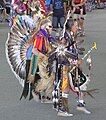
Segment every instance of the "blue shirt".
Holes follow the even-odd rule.
[[[6,0],[6,2],[10,2],[11,5],[12,0]],[[10,5],[8,4],[6,4],[6,7],[10,7]]]
[[[10,2],[11,4],[12,0],[6,0],[6,2]]]
[[[53,7],[53,15],[56,16],[64,16],[64,4],[65,0],[51,0],[51,3]]]

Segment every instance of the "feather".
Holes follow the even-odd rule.
[[[84,95],[89,95],[90,97],[94,99],[95,97],[91,94],[95,93],[99,93],[98,92],[99,89],[92,89],[88,90],[84,90],[86,91],[82,90],[80,91],[86,94]]]
[[[44,14],[47,14],[47,10],[45,4],[42,0],[39,0],[40,3],[44,11],[45,11]]]
[[[28,21],[27,23],[23,20],[21,18],[17,18],[16,24],[12,26],[12,27],[8,35],[8,38],[6,42],[6,56],[9,64],[13,72],[18,79],[21,85],[23,86],[23,82],[25,79],[25,73],[26,75],[25,71],[26,57],[26,53],[28,49],[33,42],[32,43],[30,32],[31,32],[30,28],[28,24]]]
[[[67,51],[66,50],[65,55],[68,57],[66,58],[77,59],[77,56],[73,53],[69,52],[71,51]]]

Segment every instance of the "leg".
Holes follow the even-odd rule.
[[[61,27],[63,30],[65,19],[64,15],[63,17],[60,17],[60,22],[59,20],[60,25],[60,29]]]
[[[83,17],[83,9],[81,7],[80,12],[80,16]]]
[[[53,33],[52,31],[53,36],[58,38],[59,37],[59,33],[58,22],[58,17],[53,16],[52,19]]]
[[[74,16],[73,17],[75,26],[77,26],[77,30],[75,31],[74,32],[76,36],[75,36],[76,38],[78,34],[79,35],[81,32],[80,24],[79,19],[79,15],[78,14],[74,14]]]
[[[79,20],[79,25],[81,29],[81,34],[80,35],[81,37],[85,36],[84,33],[84,24],[85,18],[84,17],[80,17]]]
[[[3,16],[2,21],[4,22],[6,18],[6,9],[4,7],[2,14],[3,12]]]
[[[70,89],[69,85],[70,85],[69,81],[68,72],[68,67],[64,66],[63,65],[62,78],[62,105],[58,113],[59,116],[72,116],[74,115],[69,113],[68,102],[68,98]]]
[[[79,92],[78,99],[77,104],[78,102],[77,106],[77,110],[81,111],[87,114],[91,114],[91,112],[86,109],[86,105],[84,101],[84,93],[83,92]]]
[[[5,18],[7,22],[9,22],[10,16],[10,11],[11,11],[10,7],[6,7]]]
[[[68,95],[70,95],[66,93],[62,93],[62,106],[61,110],[59,110],[57,115],[60,116],[73,116],[73,114],[69,113],[68,102]]]
[[[58,18],[54,16],[52,18],[52,25],[54,30],[56,30],[58,27]]]

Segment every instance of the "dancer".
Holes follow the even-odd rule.
[[[86,84],[87,85],[89,81],[89,78],[83,73],[81,68],[80,67],[81,62],[82,64],[82,59],[80,59],[78,58],[78,54],[82,54],[84,52],[82,51],[83,52],[79,51],[82,50],[78,47],[78,43],[79,42],[75,41],[73,34],[74,36],[74,33],[76,33],[78,29],[78,25],[77,22],[74,22],[73,26],[72,24],[70,24],[71,21],[73,23],[73,20],[70,21],[70,22],[68,21],[66,25],[66,33],[67,33],[69,37],[68,38],[70,39],[71,43],[74,42],[74,44],[68,49],[71,50],[72,53],[76,54],[77,58],[77,65],[78,69],[77,67],[76,70],[71,73],[71,76],[69,72],[69,79],[73,80],[71,79],[73,79],[74,83],[73,82],[75,88],[75,84],[77,88],[78,99],[77,103],[78,101],[77,108],[78,110],[82,110],[84,112],[88,114],[92,113],[85,108],[85,104],[84,99],[85,99],[84,97],[84,93],[79,90],[81,89],[86,90],[87,88]],[[76,61],[72,59],[71,60],[71,65],[72,67],[75,63],[76,65]],[[81,81],[81,80],[83,81],[82,84],[82,86],[80,86],[79,87],[79,83],[77,83],[78,81],[77,82],[78,78],[80,83]],[[72,82],[71,80],[70,85],[71,87]],[[85,83],[82,79],[83,79],[86,81]],[[73,33],[70,33],[70,29],[71,31]],[[80,78],[77,77],[81,76],[80,77]],[[78,86],[76,85],[77,84],[78,84]]]
[[[48,97],[50,98],[51,97],[49,92],[50,92],[49,88],[52,89],[48,84],[50,83],[52,86],[52,82],[50,82],[50,79],[46,73],[46,61],[47,57],[46,55],[50,48],[49,43],[51,43],[56,40],[50,37],[50,33],[52,30],[51,22],[48,17],[47,18],[45,14],[42,14],[45,12],[46,13],[42,6],[44,5],[40,4],[37,4],[38,1],[36,1],[36,8],[35,11],[38,11],[35,13],[36,19],[33,24],[33,22],[32,22],[30,27],[30,24],[29,19],[23,19],[23,14],[21,17],[18,13],[18,18],[17,15],[15,20],[14,18],[14,23],[9,33],[8,39],[6,43],[6,53],[8,61],[9,64],[13,72],[16,76],[23,87],[23,91],[22,95],[20,99],[22,99],[22,97],[27,98],[29,94],[29,99],[31,99],[33,98],[32,94],[32,90],[34,92],[43,93],[43,90],[46,94],[46,98]],[[48,81],[44,82],[41,80],[43,80],[43,78]],[[14,54],[10,55],[11,53],[11,48]],[[41,86],[42,85],[43,87],[37,87],[38,84],[38,86],[40,85]],[[17,49],[13,46],[15,46],[20,49]],[[39,84],[42,82],[45,84],[41,84],[41,85]],[[43,63],[42,59],[45,60]],[[39,83],[37,83],[37,81],[38,79]],[[33,84],[36,82],[37,84]],[[36,89],[35,90],[35,85],[36,87]],[[38,73],[39,70],[39,75]],[[15,56],[15,60],[14,58]],[[46,89],[46,93],[45,91]]]
[[[89,79],[87,79],[85,75],[82,72],[79,67],[82,61],[82,59],[78,59],[79,50],[80,51],[82,50],[77,46],[78,42],[74,40],[74,37],[72,33],[77,31],[76,30],[78,29],[77,22],[76,23],[71,19],[67,21],[66,26],[66,31],[63,38],[61,38],[60,44],[58,44],[55,50],[56,51],[51,52],[51,53],[48,60],[49,65],[50,69],[49,67],[50,72],[52,69],[52,64],[54,67],[53,61],[57,62],[56,63],[55,66],[55,79],[54,83],[53,98],[53,108],[57,110],[58,111],[57,115],[60,116],[72,116],[74,115],[70,113],[68,105],[68,98],[70,90],[70,89],[75,93],[78,95],[78,102],[77,109],[82,111],[88,114],[90,114],[90,112],[85,108],[84,99],[84,95],[82,91],[79,90],[86,90],[87,87],[86,86],[88,83]],[[73,68],[74,64],[75,65],[78,64],[78,69],[77,69],[71,73],[69,72],[71,68]],[[82,81],[80,85],[81,86],[77,86],[76,80],[79,79],[79,81]],[[81,76],[81,78],[78,78],[78,76]],[[82,52],[79,53],[83,53],[83,50]],[[75,83],[72,82],[74,81]],[[75,87],[76,89],[73,88]]]
[[[52,32],[52,25],[50,20],[46,19],[44,19],[41,23],[40,30],[33,35],[32,40],[33,41],[34,41],[33,45],[32,54],[31,60],[27,60],[26,62],[26,66],[28,63],[29,68],[26,68],[26,74],[29,76],[26,76],[26,79],[23,92],[21,98],[26,96],[26,93],[28,89],[29,83],[30,83],[31,87],[30,94],[30,98],[28,99],[32,99],[33,96],[36,101],[47,102],[51,102],[51,95],[53,88],[53,79],[54,81],[53,74],[50,78],[47,74],[46,68],[47,64],[47,58],[46,54],[50,51],[50,47],[49,46],[50,42],[56,42],[55,39],[54,39],[50,37],[50,33]]]
[[[49,15],[43,15],[42,16],[41,11],[37,14],[36,14],[38,18],[35,25],[32,22],[33,29],[31,29],[28,21],[26,21],[20,17],[19,17],[16,22],[17,23],[12,26],[6,46],[6,52],[8,60],[13,72],[19,77],[19,80],[22,79],[22,81],[23,91],[20,99],[25,98],[29,95],[29,99],[30,101],[33,97],[37,102],[39,101],[43,103],[51,103],[53,99],[53,108],[57,110],[57,115],[60,116],[73,116],[69,109],[68,100],[70,89],[75,93],[77,94],[78,98],[77,103],[78,101],[77,110],[78,110],[82,111],[88,114],[92,113],[85,108],[84,92],[86,92],[86,91],[89,80],[85,74],[81,71],[80,64],[82,63],[83,57],[81,60],[78,55],[79,54],[83,54],[84,50],[84,49],[79,48],[78,43],[79,45],[79,41],[75,40],[75,33],[76,33],[78,29],[78,25],[77,21],[72,21],[74,20],[70,18],[65,25],[65,31],[61,38],[58,40],[51,37],[52,29],[52,23],[48,17],[45,17]],[[71,70],[75,67],[76,68],[75,70]]]
[[[71,45],[73,44],[71,39],[67,39],[69,38],[65,36],[64,38],[64,35],[61,39],[60,43],[56,45],[58,46],[56,47],[55,51],[51,52],[51,53],[48,60],[49,71],[52,71],[52,65],[54,69],[55,67],[55,72],[54,89],[52,94],[53,96],[53,109],[56,109],[58,111],[57,115],[60,116],[72,116],[74,115],[70,113],[68,105],[68,99],[70,88],[69,76],[68,73],[69,75],[70,64],[69,59],[78,59],[75,57],[77,57],[74,53],[70,52],[70,49],[69,51]],[[69,27],[72,27],[73,25],[73,24],[72,22],[71,24],[72,26]],[[55,61],[55,65],[53,64]],[[67,28],[66,29],[67,31]]]

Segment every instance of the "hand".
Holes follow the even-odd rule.
[[[39,51],[38,52],[37,48],[33,47],[32,52],[34,55],[38,55]]]
[[[10,5],[10,2],[4,2],[5,5]]]
[[[82,62],[82,59],[80,59],[82,58],[78,59],[78,64],[79,66]]]
[[[49,13],[49,15],[52,15],[53,13],[52,9]]]
[[[79,9],[79,6],[75,6],[76,9]]]

